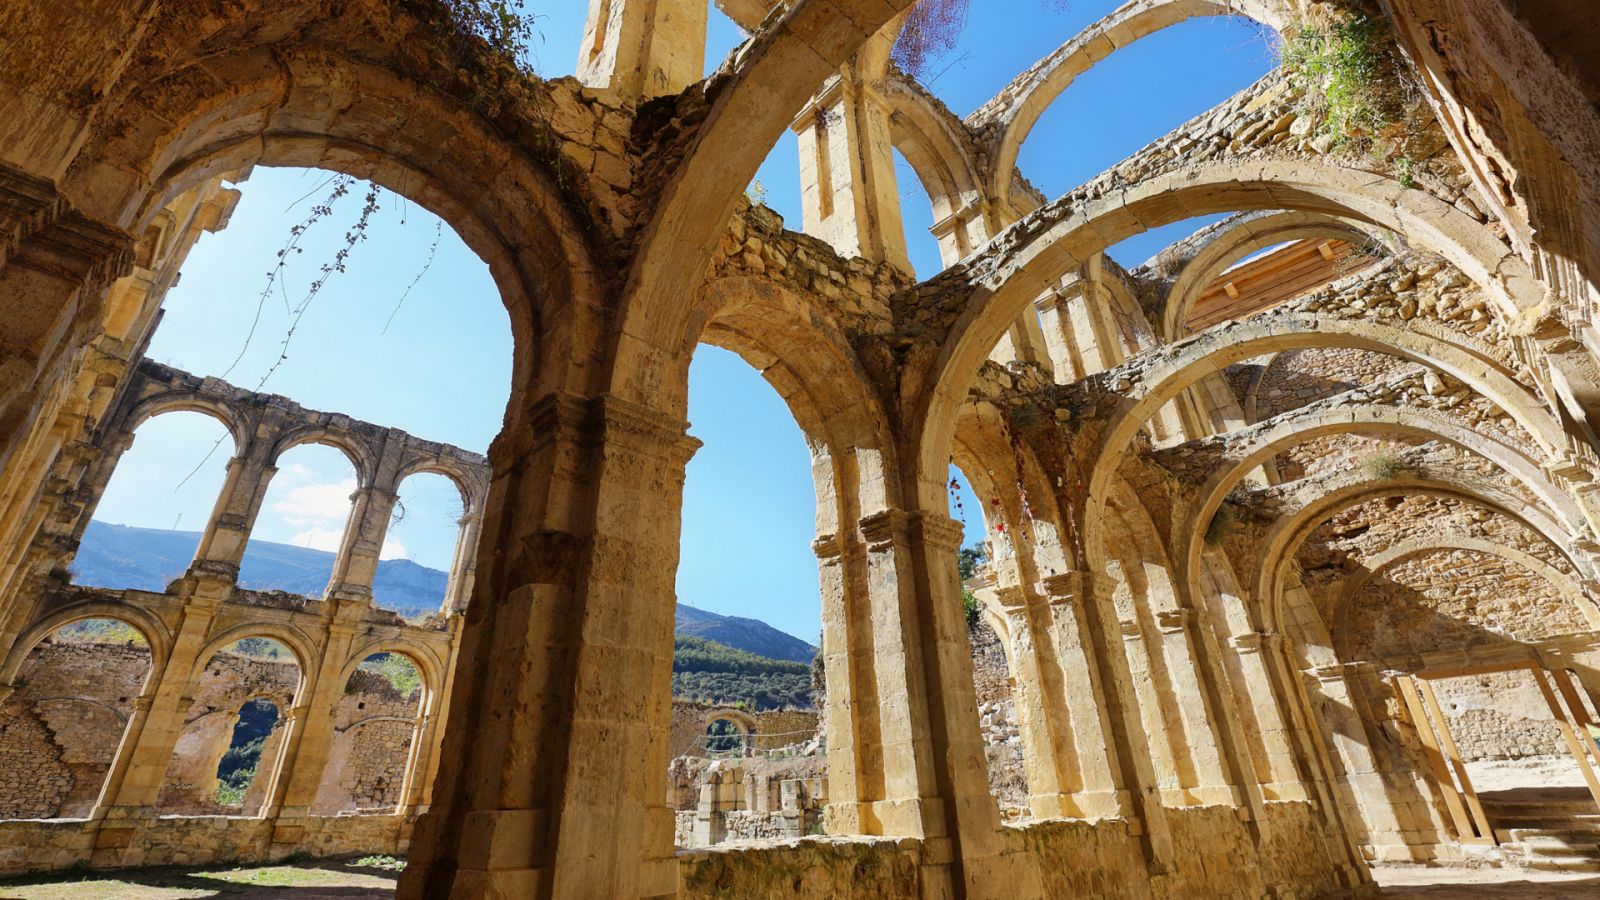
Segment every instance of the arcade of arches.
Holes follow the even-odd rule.
[[[0,7],[0,806],[0,871],[407,852],[401,896],[1134,896],[1351,896],[1372,893],[1371,862],[1567,867],[1599,864],[1594,699],[1600,688],[1600,343],[1600,73],[1590,52],[1600,20],[1585,0],[1133,0],[1032,67],[964,121],[888,61],[908,0],[716,0],[752,37],[703,81],[707,0],[593,0],[577,78],[539,81],[453,29],[445,0],[15,1]],[[485,457],[143,361],[163,296],[200,232],[225,226],[237,183],[256,166],[315,166],[373,180],[436,212],[488,264],[511,319],[516,361],[504,428]],[[690,356],[702,341],[740,353],[778,389],[809,439],[816,481],[826,787],[812,778],[802,838],[678,849],[671,665]],[[1311,112],[1316,85],[1281,68],[1061,198],[1040,197],[1014,165],[1026,133],[1076,76],[1117,48],[1185,18],[1246,15],[1288,39],[1365,17],[1410,87],[1401,134],[1338,141]],[[162,593],[74,586],[68,566],[102,490],[140,423],[175,409],[215,416],[236,442],[225,485],[192,566]],[[352,460],[359,486],[329,587],[313,599],[238,588],[238,563],[278,456],[301,443],[331,444]],[[371,579],[400,480],[422,470],[455,480],[466,510],[447,599],[437,616],[412,624],[372,604]],[[1001,657],[1026,790],[1003,814],[987,779],[997,702],[977,687],[947,489],[955,464],[983,499],[990,563],[968,586]],[[909,274],[891,149],[899,149],[928,191],[946,271],[920,284]],[[742,194],[785,128],[799,135],[804,235]],[[218,809],[217,763],[254,716],[265,722],[258,767],[237,808]],[[1144,229],[1227,214],[1133,271],[1104,250]],[[390,653],[415,666],[414,694],[367,679],[363,661]],[[737,807],[739,780],[720,760],[700,796]],[[27,741],[52,763],[31,783],[14,761]],[[127,631],[114,643],[77,640],[89,620]],[[115,747],[70,744],[83,731],[119,732]]]

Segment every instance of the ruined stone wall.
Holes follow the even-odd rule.
[[[345,810],[374,810],[394,807],[399,803],[408,755],[416,728],[420,687],[405,697],[379,673],[359,668],[354,671],[335,710],[335,739],[312,813],[326,816]]]
[[[821,716],[816,710],[772,710],[753,712],[730,709],[728,717],[738,722],[747,719],[755,722],[749,747],[756,753],[769,753],[798,748],[814,743]],[[669,744],[671,758],[704,755],[708,717],[721,708],[675,699],[673,703]]]
[[[1457,748],[1464,760],[1511,760],[1532,757],[1564,756],[1570,753],[1559,726],[1550,715],[1546,701],[1528,671],[1515,671],[1436,680],[1434,689]]]
[[[1350,611],[1351,650],[1357,658],[1381,660],[1445,648],[1474,646],[1512,641],[1530,642],[1589,630],[1575,605],[1556,593],[1550,582],[1521,567],[1481,551],[1449,550],[1407,559],[1388,568],[1371,580]]]
[[[124,733],[126,723],[150,669],[150,651],[142,645],[47,640],[31,652],[19,676],[19,687],[0,709],[0,818],[68,818],[85,816],[92,809]]]

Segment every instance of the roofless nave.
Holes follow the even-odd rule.
[[[0,821],[0,871],[408,851],[401,896],[1342,896],[1372,891],[1368,861],[1594,865],[1600,637],[1594,312],[1600,295],[1600,75],[1591,52],[1600,16],[1585,0],[1134,0],[1048,55],[963,121],[889,62],[907,0],[718,0],[753,37],[703,82],[706,0],[592,0],[577,80],[526,77],[451,23],[466,1],[18,3],[0,16],[0,726],[27,726],[65,774],[40,787],[0,770],[0,805],[44,818]],[[225,225],[234,181],[256,166],[313,166],[372,180],[438,213],[489,266],[511,319],[516,360],[507,424],[486,458],[141,362],[163,296],[200,232]],[[672,637],[690,354],[702,341],[737,351],[779,389],[813,448],[826,688],[825,837],[678,851],[670,778]],[[1022,140],[1071,81],[1117,48],[1190,17],[1242,14],[1281,34],[1288,63],[1065,197],[1040,197],[1015,168]],[[239,451],[194,564],[163,593],[83,590],[69,582],[75,544],[134,426],[164,409],[199,409],[227,421]],[[356,509],[325,597],[287,600],[237,589],[238,563],[279,452],[306,441],[341,446],[361,473]],[[466,512],[449,603],[429,622],[412,626],[373,606],[370,581],[397,479],[427,469],[457,480]],[[989,790],[986,751],[946,490],[952,460],[985,499],[992,562],[975,592],[1004,649],[1025,769],[1026,807],[1004,817]],[[238,816],[220,819],[163,806],[202,714],[228,712],[205,678],[252,673],[283,713],[268,776]],[[65,721],[86,722],[92,666],[45,685],[27,662],[60,627],[93,617],[124,621],[149,649],[117,651],[149,672],[99,714],[121,741],[93,759],[60,756]],[[350,767],[358,663],[379,650],[412,659],[422,683],[413,700],[374,689],[394,763]],[[806,235],[794,233],[741,194],[785,128],[799,135]],[[946,271],[918,285],[909,273],[891,147],[905,155],[931,198]],[[1103,252],[1143,229],[1215,212],[1233,214],[1130,272]],[[1473,784],[1535,761],[1571,766],[1571,785],[1535,796]],[[252,636],[279,641],[296,663],[289,672],[214,654]]]

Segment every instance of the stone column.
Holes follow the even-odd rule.
[[[224,485],[196,551],[196,557],[185,579],[197,583],[196,590],[204,589],[226,595],[237,581],[240,564],[271,479],[277,470],[268,458],[273,444],[272,433],[257,436],[239,455],[230,460]]]
[[[329,599],[354,600],[370,605],[373,598],[372,587],[390,519],[399,495],[394,491],[368,485],[351,494],[352,506],[334,564],[326,594]]]
[[[90,342],[102,324],[105,288],[131,268],[133,240],[127,234],[90,222],[68,208],[50,182],[0,164],[0,612],[14,600],[18,580],[26,574],[22,561],[45,517],[40,499],[61,448],[82,438],[82,419],[70,416]]]
[[[1053,665],[1053,656],[1041,652],[1049,645],[1041,643],[1035,627],[1034,597],[1020,587],[997,589],[1004,604],[1008,594],[1015,597],[1004,609],[1007,626],[1008,658],[1012,667],[1013,695],[1017,716],[1029,793],[1029,808],[1035,818],[1077,817],[1081,815],[1073,797],[1079,780],[1076,750],[1063,702],[1059,668]],[[1049,630],[1040,629],[1047,639]]]
[[[1054,663],[1061,673],[1064,705],[1072,737],[1074,756],[1062,764],[1072,764],[1072,776],[1065,784],[1072,793],[1069,815],[1086,818],[1119,817],[1133,818],[1137,815],[1125,784],[1118,779],[1121,771],[1117,747],[1106,739],[1112,728],[1106,707],[1098,699],[1105,695],[1104,679],[1108,676],[1099,664],[1093,642],[1085,639],[1090,627],[1083,604],[1078,602],[1082,591],[1082,573],[1068,573],[1043,579],[1049,610],[1049,640]]]
[[[791,125],[799,140],[804,231],[827,242],[846,258],[859,256],[873,262],[887,262],[907,273],[911,271],[902,222],[889,127],[890,105],[874,85],[860,77],[853,63],[827,82]]]
[[[999,833],[998,809],[988,790],[987,767],[979,724],[970,646],[960,599],[957,556],[963,529],[945,515],[889,510],[862,519],[861,530],[867,545],[868,589],[876,638],[874,664],[880,709],[886,796],[874,809],[885,834],[923,838],[925,891],[965,891],[968,896],[1000,896],[1018,889],[1017,879],[1038,873],[1008,870]]]
[[[831,834],[868,834],[875,827],[871,804],[883,798],[883,768],[876,685],[873,675],[874,633],[866,581],[864,548],[854,536],[823,535],[812,546],[818,558],[822,606],[822,652],[827,691],[824,712],[831,800],[825,811],[825,828]]]
[[[447,585],[445,598],[442,608],[446,613],[457,614],[463,611],[470,599],[476,576],[476,563],[482,524],[482,512],[470,511],[459,520],[460,529]]]
[[[1130,819],[1140,835],[1142,849],[1152,873],[1164,872],[1173,860],[1174,850],[1154,764],[1153,749],[1146,732],[1136,680],[1125,645],[1131,641],[1142,646],[1136,622],[1129,629],[1117,617],[1114,582],[1108,577],[1085,573],[1081,578],[1084,603],[1074,605],[1081,608],[1083,628],[1094,658],[1099,664],[1098,697],[1105,710],[1108,732],[1108,746],[1115,750],[1109,761],[1121,764],[1115,779],[1121,790],[1126,790],[1133,814]]]
[[[705,0],[591,0],[575,75],[587,87],[611,91],[623,100],[639,101],[679,93],[704,77],[709,5]]]
[[[195,674],[208,661],[200,658],[221,600],[205,594],[190,595],[177,626],[170,653],[159,670],[151,673],[148,712],[132,717],[103,792],[90,818],[103,821],[97,835],[93,860],[95,865],[115,865],[123,862],[122,853],[129,845],[143,818],[155,815],[157,797],[192,698],[189,694]]]
[[[302,689],[303,696],[295,698],[294,710],[285,723],[281,761],[268,788],[263,816],[273,821],[270,856],[275,859],[301,848],[305,821],[315,800],[334,741],[337,707],[345,692],[344,670],[350,659],[355,637],[370,606],[369,599],[329,598],[333,611],[321,643],[321,654]]]
[[[418,821],[410,865],[402,879],[399,896],[654,896],[676,893],[673,814],[666,802],[676,564],[685,466],[696,445],[682,420],[616,398],[550,394],[519,410],[491,450],[494,475],[483,523],[500,551],[484,570],[469,604],[433,807]]]
[[[1225,768],[1214,725],[1216,718],[1213,701],[1206,688],[1207,673],[1202,670],[1195,644],[1197,640],[1193,611],[1189,609],[1159,610],[1155,615],[1159,644],[1165,665],[1166,676],[1159,688],[1172,692],[1179,719],[1168,723],[1168,727],[1181,726],[1185,740],[1190,793],[1202,804],[1228,803],[1237,806],[1242,801]]]
[[[1419,840],[1413,819],[1418,809],[1427,805],[1419,795],[1404,805],[1413,807],[1409,815],[1396,802],[1389,779],[1385,778],[1371,745],[1372,732],[1358,710],[1358,688],[1352,683],[1363,667],[1373,675],[1370,664],[1328,666],[1306,673],[1324,744],[1331,750],[1338,765],[1337,792],[1365,833],[1361,840],[1369,859],[1379,862],[1414,862],[1427,858],[1420,848],[1411,846]]]
[[[419,732],[415,739],[420,752],[415,764],[416,768],[408,773],[404,813],[419,814],[426,811],[432,804],[435,774],[439,772],[443,741],[447,731],[456,677],[458,666],[451,666],[444,672],[444,684],[436,691],[430,691],[429,705],[425,731]],[[445,656],[447,660],[459,659],[463,617],[456,613],[447,620],[451,633],[451,648]]]

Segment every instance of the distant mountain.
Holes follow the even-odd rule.
[[[181,576],[191,563],[201,535],[196,532],[170,531],[102,523],[91,520],[72,567],[75,583],[91,586],[163,591],[168,583]],[[241,563],[240,586],[252,590],[280,590],[313,597],[321,597],[331,577],[335,553],[252,539]],[[404,559],[380,561],[374,580],[374,596],[380,605],[409,617],[435,613],[442,603],[448,579],[447,574]]]
[[[809,664],[817,653],[815,646],[756,619],[720,615],[679,603],[676,609],[676,630],[678,634],[701,637],[741,650],[768,658]]]
[[[160,591],[184,573],[193,558],[201,534],[194,532],[168,531],[90,521],[72,569],[75,583],[92,586]],[[332,572],[334,553],[253,539],[249,542],[241,567],[240,587],[257,590],[274,589],[315,597],[323,595]],[[756,619],[720,615],[679,603],[676,608],[677,634],[701,637],[763,657],[809,664],[818,650],[810,644]],[[448,574],[401,559],[379,561],[373,592],[379,605],[411,617],[435,612],[442,603]]]

